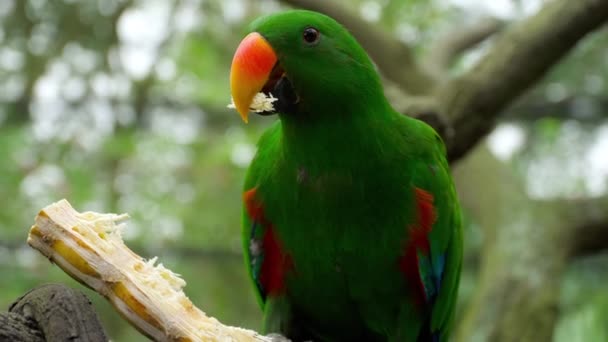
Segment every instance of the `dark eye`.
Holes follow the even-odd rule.
[[[320,35],[319,31],[315,28],[309,27],[310,28],[306,28],[303,32],[303,40],[309,44],[313,44],[316,43],[319,39]]]

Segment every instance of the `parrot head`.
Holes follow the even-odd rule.
[[[235,108],[246,123],[252,102],[257,94],[261,92],[273,96],[276,100],[272,110],[262,111],[262,115],[279,113],[281,117],[291,117],[304,113],[353,112],[344,109],[367,99],[384,97],[379,77],[374,65],[364,50],[347,30],[333,19],[319,13],[302,10],[295,10],[270,15],[257,19],[251,25],[251,32],[242,41],[238,47],[233,58],[230,76],[230,86]]]

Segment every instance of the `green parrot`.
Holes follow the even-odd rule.
[[[234,105],[245,121],[257,93],[265,93],[271,105],[259,114],[278,114],[278,119],[260,138],[257,152],[247,173],[243,198],[243,244],[246,263],[264,313],[264,333],[279,333],[295,341],[444,341],[448,339],[456,301],[462,260],[462,227],[458,200],[449,171],[444,144],[438,134],[427,124],[396,112],[386,99],[379,75],[365,51],[345,28],[329,17],[312,11],[294,10],[262,17],[252,23],[250,32],[240,44],[233,58],[230,80]]]

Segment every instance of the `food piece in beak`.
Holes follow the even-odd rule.
[[[261,92],[255,95],[249,107],[250,110],[257,113],[271,113],[275,111],[274,102],[279,100],[270,93],[268,94]],[[231,103],[226,107],[233,109],[237,109],[233,99],[231,97]],[[247,121],[246,119],[243,120]]]

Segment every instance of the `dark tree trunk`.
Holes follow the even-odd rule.
[[[47,284],[32,290],[15,301],[9,308],[9,312],[0,313],[0,341],[25,342],[52,341],[72,341],[107,342],[108,338],[90,301],[82,292],[57,284]]]

